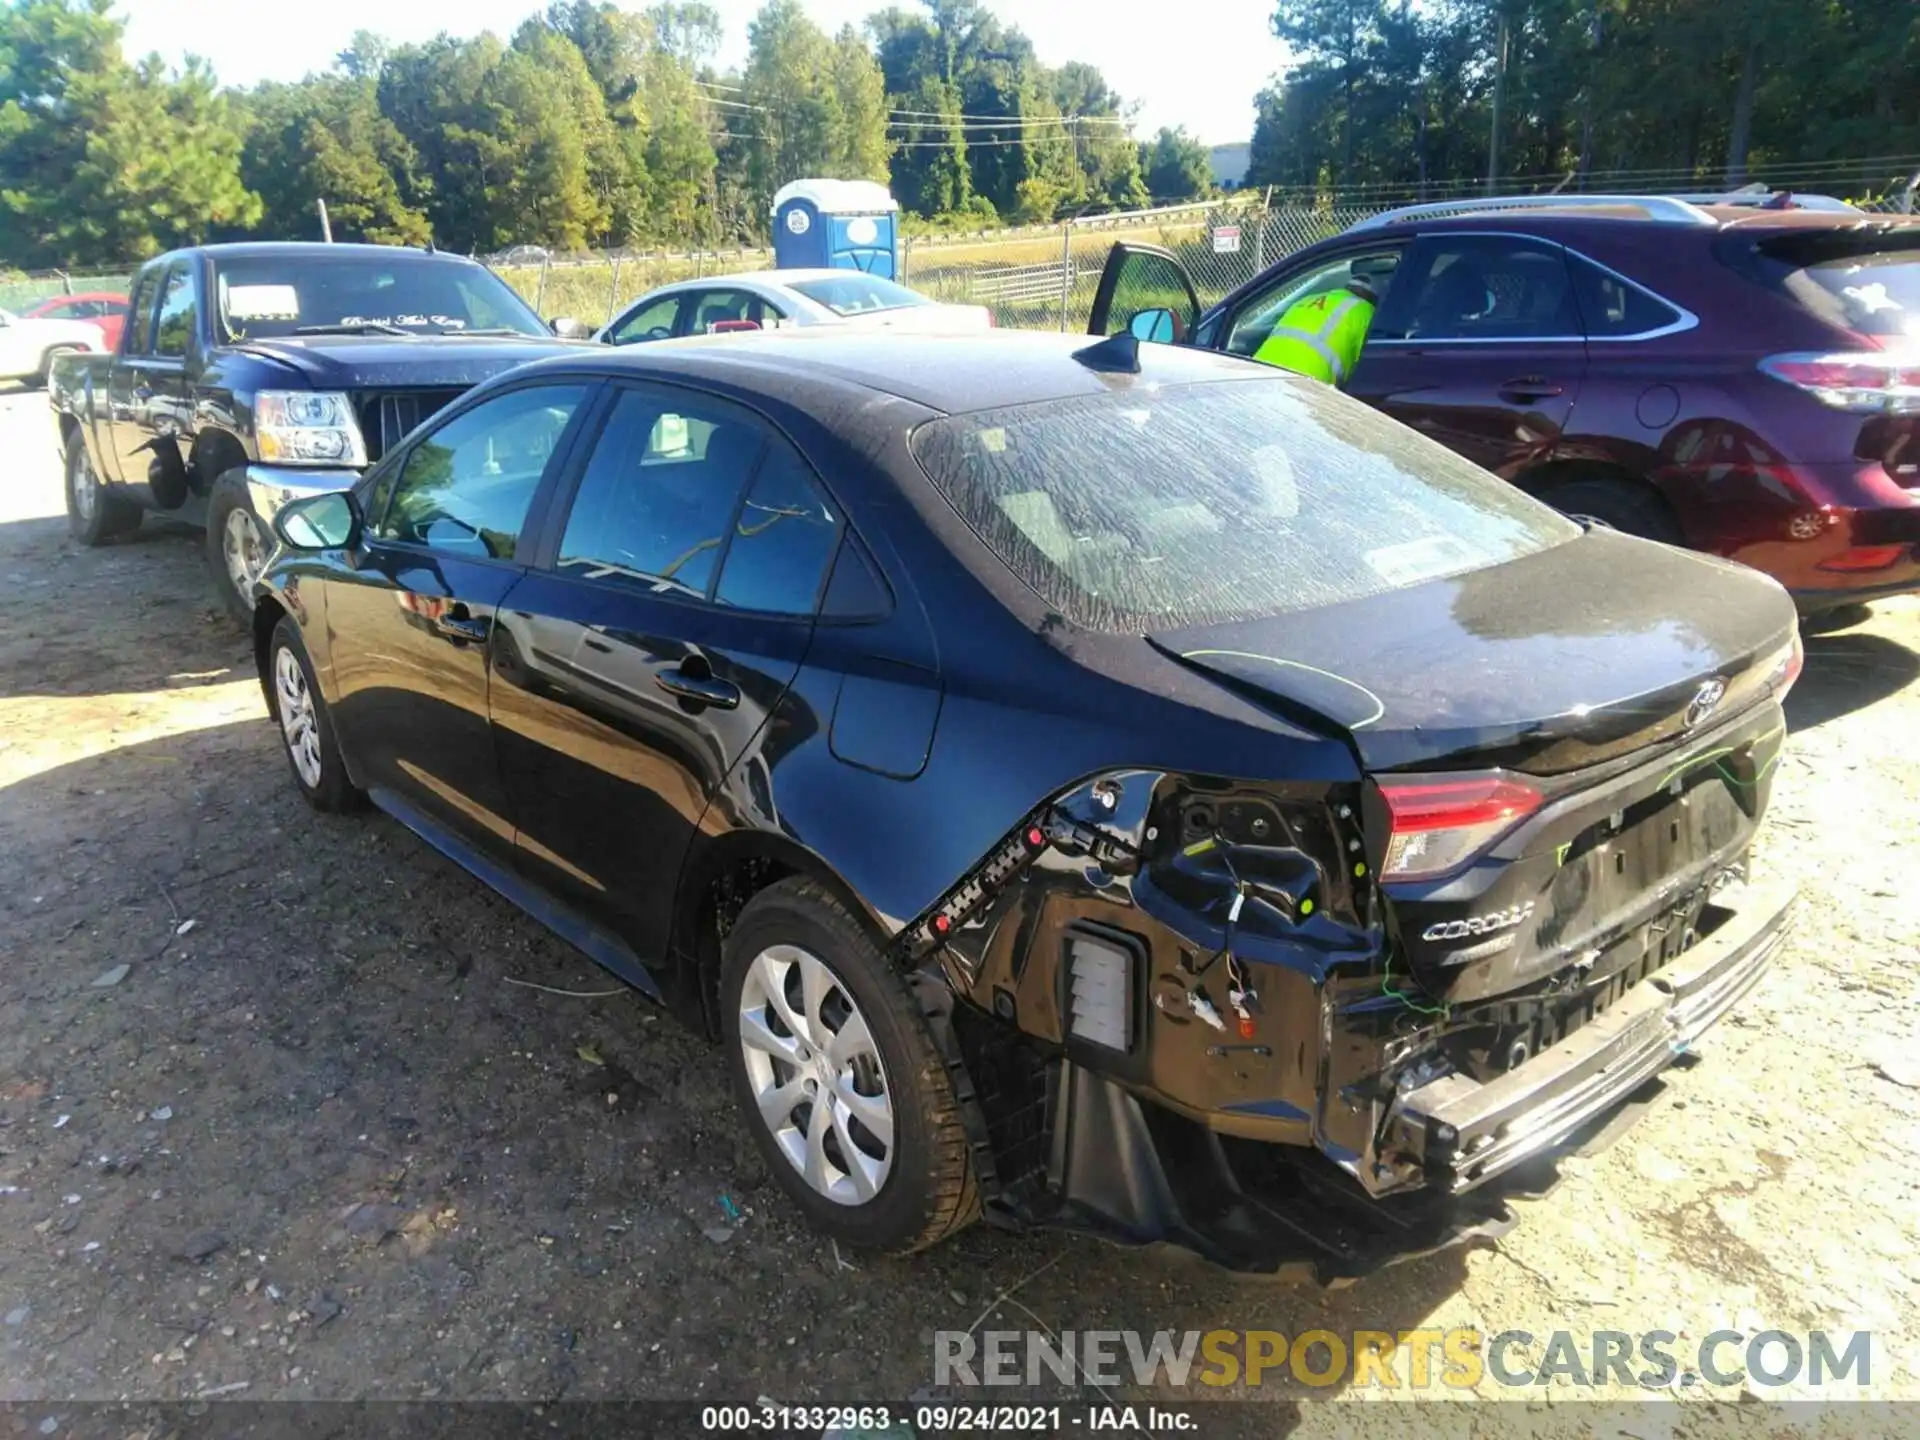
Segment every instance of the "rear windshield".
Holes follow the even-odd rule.
[[[1471,571],[1541,551],[1580,533],[1576,526],[1468,461],[1323,386],[1264,374],[1250,379],[1151,390],[1137,389],[949,417],[919,427],[913,449],[928,475],[1001,561],[1052,606],[1084,627],[1116,631],[1147,631],[1316,608]]]
[[[483,331],[546,336],[547,332],[535,314],[502,281],[480,265],[395,251],[392,255],[344,253],[328,256],[316,250],[221,258],[215,268],[221,325],[230,339],[258,339],[317,333],[438,333]]]
[[[846,316],[930,304],[928,298],[886,279],[850,271],[846,276],[785,282],[789,288],[841,316]]]
[[[1842,231],[1783,237],[1760,244],[1754,262],[1761,277],[1825,320],[1863,335],[1920,337],[1920,233],[1855,235]]]

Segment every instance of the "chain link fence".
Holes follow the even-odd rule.
[[[1077,331],[1086,329],[1103,265],[1115,242],[1158,246],[1172,252],[1193,278],[1202,304],[1209,304],[1291,253],[1409,200],[1478,197],[1483,187],[1464,181],[1454,186],[1428,188],[1417,197],[1406,189],[1383,187],[1360,194],[1304,197],[1242,192],[1211,202],[1068,220],[1059,224],[962,235],[903,237],[901,280],[935,300],[987,306],[1001,327]],[[768,269],[775,263],[768,249],[740,248],[726,250],[531,256],[521,249],[487,263],[543,317],[568,316],[599,327],[654,288],[672,282]],[[57,295],[90,291],[127,292],[134,267],[115,267],[96,272],[0,272],[0,308],[18,313]],[[1918,173],[1909,181],[1839,185],[1826,176],[1807,176],[1805,189],[1848,194],[1861,209],[1884,213],[1911,213]],[[1560,187],[1515,185],[1514,192],[1537,194]],[[1651,191],[1658,183],[1649,178],[1620,190]],[[1892,174],[1890,162],[1858,162],[1862,174],[1872,164]],[[1664,184],[1666,194],[1695,188],[1687,184]]]
[[[1105,257],[1117,240],[1172,249],[1193,275],[1204,302],[1210,302],[1291,252],[1376,212],[1380,206],[1323,205],[1266,206],[1251,198],[1070,220],[1060,224],[956,236],[902,238],[901,280],[936,301],[987,306],[1001,328],[1085,329]],[[702,252],[496,258],[489,265],[544,317],[569,316],[599,327],[653,288],[672,282],[768,269],[775,265],[770,249],[736,249]]]
[[[91,293],[127,294],[134,274],[133,267],[117,268],[85,273],[64,271],[24,272],[0,271],[0,309],[18,315],[58,296]]]

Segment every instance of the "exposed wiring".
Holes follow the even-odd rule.
[[[1437,1015],[1444,1017],[1450,1014],[1451,1007],[1444,1004],[1437,1006],[1428,1005],[1397,989],[1393,986],[1391,965],[1392,947],[1389,946],[1386,953],[1385,966],[1381,983],[1383,993],[1399,1001],[1404,1005],[1419,1013]]]

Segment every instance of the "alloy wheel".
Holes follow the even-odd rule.
[[[237,507],[227,515],[222,534],[222,548],[227,574],[236,594],[250,600],[253,585],[265,567],[267,547],[258,522],[248,509]]]
[[[740,997],[740,1040],[742,1056],[761,1122],[767,1126],[779,1150],[813,1190],[835,1203],[852,1206],[872,1201],[886,1182],[894,1160],[895,1114],[884,1066],[866,1019],[848,989],[822,960],[795,945],[772,945],[761,952],[748,968]]]
[[[76,442],[73,451],[70,482],[75,513],[82,522],[90,522],[93,518],[98,500],[97,482],[84,446]]]
[[[322,768],[317,713],[303,668],[292,650],[284,646],[275,653],[274,670],[277,708],[285,742],[296,771],[309,789],[317,789],[321,781]]]

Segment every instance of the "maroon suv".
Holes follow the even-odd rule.
[[[1292,303],[1361,278],[1380,298],[1365,350],[1345,389],[1563,510],[1636,534],[1739,560],[1781,580],[1804,611],[1920,588],[1920,217],[1881,217],[1847,210],[1755,208],[1652,198],[1412,209],[1386,214],[1287,257],[1203,312],[1189,276],[1167,250],[1117,245],[1101,280],[1091,329],[1253,354]]]

